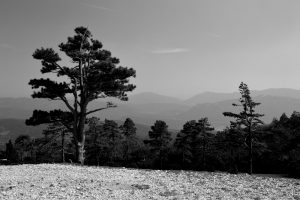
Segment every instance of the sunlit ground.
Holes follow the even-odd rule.
[[[285,199],[300,199],[300,179],[294,179],[262,176],[242,174],[235,175],[226,173],[221,173],[178,171],[144,170],[119,168],[85,167],[68,165],[50,164],[40,164],[38,165],[30,165],[0,166],[0,199],[102,199],[190,199]]]

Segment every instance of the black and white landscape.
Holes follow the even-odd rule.
[[[266,0],[110,0],[9,0],[0,2],[0,199],[129,199],[284,199],[300,199],[300,81],[300,0]]]

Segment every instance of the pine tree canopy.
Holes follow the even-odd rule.
[[[244,126],[245,127],[256,127],[260,124],[263,124],[263,121],[259,119],[261,117],[265,115],[257,113],[254,110],[256,106],[260,105],[260,103],[254,102],[251,97],[250,95],[250,91],[248,88],[247,84],[241,82],[239,89],[241,96],[239,100],[239,104],[237,104],[233,103],[232,105],[236,107],[242,107],[242,111],[240,113],[224,112],[223,113],[224,116],[231,117],[236,119],[236,121],[231,121],[231,127],[235,128]]]
[[[168,132],[168,127],[166,123],[163,121],[159,120],[158,119],[152,127],[151,125],[151,129],[149,132],[149,140],[145,140],[144,143],[149,144],[153,150],[160,150],[167,147],[169,143],[171,140],[171,135],[169,131]]]
[[[134,122],[131,120],[133,119],[127,118],[124,123],[120,128],[121,129],[123,134],[127,137],[134,136],[136,135],[136,131],[137,129]]]
[[[75,29],[75,36],[68,38],[67,42],[59,45],[60,51],[64,52],[67,56],[71,58],[72,62],[69,67],[60,65],[61,57],[51,48],[41,48],[36,50],[33,54],[33,58],[41,61],[42,66],[41,73],[53,73],[60,77],[64,77],[65,81],[59,82],[48,78],[32,79],[29,83],[35,91],[32,96],[34,98],[45,98],[53,100],[60,100],[65,103],[70,113],[80,113],[82,108],[90,102],[98,98],[115,97],[126,101],[128,98],[126,93],[134,90],[135,86],[129,83],[129,77],[135,77],[135,69],[119,66],[119,59],[112,56],[110,52],[102,48],[102,43],[92,38],[91,32],[86,27],[79,27]],[[48,113],[35,111],[32,118],[26,122],[30,125],[37,125],[48,121],[50,123],[61,119],[58,118],[65,118],[66,112],[56,110]],[[106,108],[105,107],[94,110],[88,111],[81,113],[87,115]],[[69,100],[68,94],[71,94],[75,99]],[[108,104],[107,107],[115,107],[111,104]]]

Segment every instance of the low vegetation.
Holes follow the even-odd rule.
[[[201,171],[224,171],[234,173],[243,172],[249,172],[249,149],[247,143],[247,133],[237,129],[230,128],[217,132],[210,132],[212,128],[209,125],[206,118],[196,121],[188,121],[178,133],[176,139],[171,141],[167,133],[168,131],[167,126],[161,122],[156,122],[150,132],[152,139],[143,141],[136,136],[136,130],[134,122],[128,118],[121,127],[113,121],[109,120],[101,121],[97,118],[93,118],[89,120],[88,128],[86,131],[86,146],[85,153],[87,165],[118,166],[139,168],[160,169],[178,169]],[[289,117],[284,114],[278,119],[274,119],[271,124],[259,126],[253,136],[253,173],[264,173],[287,174],[293,177],[300,177],[300,137],[299,133],[300,125],[300,113],[295,112]],[[7,158],[9,163],[76,162],[74,145],[72,139],[72,134],[62,132],[52,132],[53,128],[51,125],[44,133],[44,137],[40,138],[32,139],[28,136],[20,136],[14,141],[7,142],[6,151],[2,153],[2,158]],[[161,133],[165,137],[160,137]],[[158,126],[160,124],[165,126]]]

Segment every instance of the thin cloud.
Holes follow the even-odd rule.
[[[23,48],[13,45],[6,43],[0,43],[0,49],[6,50],[9,51],[20,52],[24,52],[27,51]]]
[[[106,11],[113,12],[115,11],[111,9],[106,7],[96,5],[88,3],[81,3],[79,4],[83,5],[87,7],[94,8]]]
[[[211,32],[207,34],[209,35],[209,36],[214,38],[218,38],[222,37],[222,36],[216,33],[213,33]]]
[[[183,48],[169,48],[167,49],[159,49],[151,51],[151,53],[158,54],[169,54],[178,53],[182,53],[190,51],[189,49]]]
[[[3,43],[1,43],[0,46],[1,48],[8,49],[15,49],[15,47],[9,44]]]

